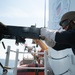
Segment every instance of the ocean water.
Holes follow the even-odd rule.
[[[14,60],[10,60],[9,62],[9,66],[11,67],[15,67],[14,66],[15,62],[14,64],[15,61]],[[13,75],[13,70],[8,70],[8,71],[7,75]],[[5,59],[0,59],[0,61],[4,66],[5,64]],[[0,75],[2,75],[2,68],[0,66]]]

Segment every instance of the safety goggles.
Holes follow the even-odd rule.
[[[68,19],[64,20],[59,23],[61,27],[62,26],[64,28],[69,25],[69,23],[73,20],[69,20]]]

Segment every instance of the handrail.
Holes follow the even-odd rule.
[[[44,54],[44,52],[36,52],[38,53],[34,52],[36,54]],[[28,54],[33,52],[18,52],[21,53],[28,53]],[[9,51],[16,53],[16,51],[12,50]]]
[[[45,67],[19,67],[17,68],[24,69],[45,69]],[[15,67],[11,68],[11,69],[15,69],[13,68]]]
[[[10,54],[10,52],[15,52],[16,53],[16,58],[15,58],[15,67],[10,68],[13,69],[13,73],[14,73],[14,75],[16,75],[17,74],[17,62],[18,62],[18,55],[19,53],[27,53],[27,52],[19,52],[19,49],[17,49],[17,51],[11,50],[10,46],[8,46],[8,48],[7,48],[7,55],[6,55],[6,58],[8,61],[7,60],[5,66],[8,66],[8,63],[9,63],[9,54]],[[47,59],[47,54],[46,51],[43,52],[37,52],[38,53],[34,52],[35,54],[44,54],[44,66],[43,67],[25,67],[27,69],[30,68],[30,69],[44,69],[45,71],[44,72],[45,75],[47,75],[47,63],[46,62],[48,61],[46,59]],[[29,53],[29,52],[28,52]],[[8,59],[7,58],[8,58]]]

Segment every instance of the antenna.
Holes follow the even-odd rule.
[[[45,0],[44,5],[44,27],[46,27],[46,0]]]

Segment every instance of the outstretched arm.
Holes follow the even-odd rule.
[[[56,43],[56,45],[52,48],[58,51],[61,50],[68,48],[72,48],[69,46],[71,45],[65,44]]]
[[[49,30],[46,28],[42,28],[41,31],[41,36],[43,36],[45,41],[47,44],[49,46],[57,50],[57,49],[60,50],[68,48],[72,47],[70,46],[75,44],[75,30],[65,31],[60,32],[53,30]]]

